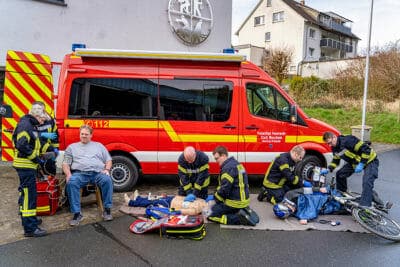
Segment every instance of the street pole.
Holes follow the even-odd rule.
[[[362,121],[361,136],[361,140],[364,141],[364,134],[365,126],[366,114],[367,96],[368,88],[369,68],[370,47],[371,35],[372,24],[373,10],[373,6],[374,0],[371,0],[370,12],[369,27],[368,42],[367,46],[366,65],[365,70],[364,89],[363,100]]]

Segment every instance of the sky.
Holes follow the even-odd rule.
[[[334,12],[352,21],[352,32],[361,39],[358,46],[360,51],[365,50],[368,43],[368,37],[371,1],[372,0],[305,0],[305,4],[310,7],[323,12],[330,11]],[[371,34],[371,47],[377,46],[381,47],[391,42],[397,42],[400,46],[400,0],[374,0],[373,9],[372,29]],[[232,0],[233,4],[232,11],[232,35],[237,31],[240,26],[260,0]],[[237,38],[233,37],[233,45],[237,44]]]

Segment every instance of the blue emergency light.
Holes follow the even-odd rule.
[[[72,50],[74,53],[76,49],[79,48],[86,48],[86,44],[73,43],[72,46]]]
[[[224,50],[223,48],[223,53],[232,54],[236,53],[234,52],[236,51],[232,48],[225,48]]]

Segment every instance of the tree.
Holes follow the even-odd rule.
[[[287,48],[278,48],[280,49],[275,48],[270,50],[265,49],[263,53],[262,60],[262,68],[268,73],[280,84],[281,84],[284,79],[288,77],[290,62],[291,64],[293,51]]]

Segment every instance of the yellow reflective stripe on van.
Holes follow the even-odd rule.
[[[64,127],[78,128],[82,125],[91,121],[108,121],[107,127],[100,127],[100,128],[123,129],[163,129],[167,134],[173,142],[236,142],[239,140],[246,140],[246,142],[250,142],[257,143],[257,135],[229,135],[207,134],[180,134],[175,131],[171,124],[167,121],[143,121],[137,120],[133,121],[111,120],[104,119],[82,120],[64,120]]]
[[[300,136],[292,135],[286,135],[285,138],[285,142],[288,143],[296,143],[309,142],[307,141],[319,143],[324,143],[322,136],[316,136],[298,135]]]

